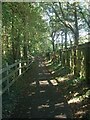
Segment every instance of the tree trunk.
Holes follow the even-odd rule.
[[[74,46],[75,44],[74,55],[74,75],[78,77],[79,75],[79,69],[77,65],[78,60],[77,51],[78,42],[79,38],[79,34],[78,23],[77,10],[76,3],[74,3],[74,11],[75,25],[75,34],[74,35],[75,39]]]
[[[24,31],[24,43],[23,47],[24,59],[27,59],[27,39],[26,35],[27,35],[26,31]],[[26,19],[25,14],[23,20],[25,28],[27,29],[26,26],[27,28],[26,23]]]
[[[53,52],[55,52],[55,47],[54,40],[52,40]]]
[[[16,58],[15,49],[15,44],[14,41],[15,43],[14,36],[14,12],[12,8],[12,53],[13,63],[14,63]]]
[[[70,67],[70,64],[68,63],[70,63],[68,55],[67,44],[67,28],[65,28],[65,59],[66,61],[65,62],[66,66]]]
[[[16,39],[17,43],[16,44],[16,49],[17,47],[16,51],[17,55],[16,54],[16,59],[21,59],[20,49],[20,31],[18,31],[19,33],[17,33],[18,35]]]

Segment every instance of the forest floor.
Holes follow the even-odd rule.
[[[10,89],[10,93],[9,96],[6,92],[2,97],[2,101],[3,107],[2,112],[3,110],[3,118],[82,118],[82,117],[88,120],[90,120],[90,104],[88,95],[90,92],[89,88],[87,86],[85,81],[84,80],[80,81],[79,79],[74,78],[74,76],[68,72],[71,72],[66,68],[59,66],[61,65],[52,64],[52,62],[50,61],[46,61],[46,60],[39,57],[37,57],[30,67],[30,69],[23,75],[18,79]]]

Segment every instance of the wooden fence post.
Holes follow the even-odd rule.
[[[27,61],[25,61],[24,64],[24,72],[26,69]]]
[[[8,77],[7,79],[7,86],[9,86],[9,81]],[[8,68],[6,72],[7,76],[8,76],[9,72]],[[7,62],[6,65],[7,69],[9,65],[8,64]],[[10,92],[9,89],[9,87],[8,88],[8,94]]]
[[[19,66],[19,74],[20,76],[22,72],[21,67],[21,61],[20,59]]]

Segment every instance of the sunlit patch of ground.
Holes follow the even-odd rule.
[[[56,115],[55,118],[67,118],[65,114],[59,114],[61,115]]]
[[[49,85],[49,82],[46,80],[42,80],[44,81],[39,81],[39,84],[42,85]]]
[[[32,92],[27,95],[30,96],[37,94],[34,92]]]
[[[64,77],[60,77],[56,78],[58,82],[62,82],[66,80],[68,80],[68,78]]]
[[[51,62],[47,63],[46,61],[46,66],[48,66],[52,64]]]
[[[49,108],[49,105],[47,104],[43,104],[39,106],[38,105],[38,109],[47,108]]]
[[[56,80],[50,80],[50,82],[54,85],[58,85],[58,84]]]
[[[75,79],[73,75],[74,74],[69,74],[61,76],[59,74],[59,77],[55,77],[58,75],[56,74],[57,75],[53,78],[51,78],[51,81],[49,81],[45,79],[46,80],[39,81],[39,85],[41,86],[45,85],[49,85],[50,83],[51,82],[52,85],[57,85],[55,86],[54,86],[56,95],[57,93],[57,92],[64,97],[66,101],[61,102],[63,103],[59,103],[59,102],[54,105],[55,108],[62,107],[64,106],[64,104],[63,102],[67,102],[68,104],[71,108],[73,112],[73,114],[75,118],[79,118],[83,117],[84,114],[86,114],[86,112],[90,113],[90,103],[88,95],[89,96],[90,96],[90,92],[87,87],[84,81],[80,82],[80,79]],[[16,97],[19,93],[14,97],[13,98],[12,96],[15,95],[16,92],[21,90],[23,87],[25,92],[21,91],[21,95],[22,93],[25,98],[25,96],[29,96],[28,98],[30,98],[30,96],[35,96],[36,95],[35,91],[35,87],[37,82],[33,81],[32,82],[32,78],[31,75],[32,77],[33,75],[33,80],[35,80],[34,78],[35,76],[37,81],[38,75],[38,68],[36,68],[35,63],[31,69],[30,69],[29,73],[26,78],[25,80],[25,77],[22,83],[22,78],[20,83],[20,79],[17,83],[15,87],[15,92],[9,97],[7,98],[10,99],[10,102],[9,102],[5,103],[7,108],[8,108],[10,105],[10,110],[12,109],[14,105],[13,103],[11,107],[10,104],[11,104],[11,101],[15,102],[15,104],[17,104],[15,100]],[[44,109],[49,108],[49,100],[46,100],[48,101],[44,104],[38,105],[38,110],[40,110]],[[57,114],[56,113],[55,118],[66,118],[66,115],[62,114]],[[45,62],[50,66],[53,67],[53,66],[50,61],[49,62]],[[55,71],[55,69],[56,69],[58,65],[56,66],[54,66],[54,70],[51,68],[50,70]],[[41,90],[40,93],[44,93],[47,91]],[[54,113],[54,110],[51,110],[53,111],[49,111],[52,113]],[[40,67],[44,67],[41,65],[39,67],[40,70]],[[5,114],[7,114],[7,111],[5,111]],[[31,110],[31,107],[27,108],[29,109],[30,108]],[[12,100],[10,98],[11,97],[12,97],[12,99]],[[31,77],[31,79],[29,79],[30,77]],[[38,64],[37,65],[38,67]],[[40,74],[41,76],[41,73]]]
[[[86,83],[85,80],[84,80],[80,78],[76,78],[73,74],[74,73],[69,73],[65,75],[61,76],[59,75],[58,77],[57,74],[63,71],[60,71],[61,68],[58,69],[58,72],[55,72],[55,68],[58,68],[58,65],[55,66],[51,65],[50,67],[49,65],[52,74],[55,74],[55,79],[58,83],[59,88],[58,86],[57,91],[57,93],[58,91],[61,95],[62,91],[65,98],[66,100],[67,98],[67,101],[73,112],[73,116],[76,118],[83,118],[83,117],[86,113],[90,113],[90,103],[89,99],[90,95],[90,91],[89,88],[88,88]],[[63,116],[56,115],[58,116],[55,116],[59,118],[63,118]]]
[[[82,115],[85,114],[85,111],[79,111],[75,113],[75,116],[79,116],[77,117],[82,118]]]
[[[31,83],[30,82],[30,86],[32,86],[36,85],[36,81],[35,81]]]
[[[45,90],[41,90],[43,91],[40,91],[40,93],[45,93]]]
[[[50,72],[53,74],[56,72],[54,71]]]
[[[45,66],[48,66],[52,64],[51,60],[43,62],[47,65]]]
[[[82,101],[78,98],[73,98],[69,100],[68,103],[68,104],[81,102]]]
[[[62,102],[60,103],[56,103],[55,105],[56,109],[58,107],[64,107],[64,103]]]

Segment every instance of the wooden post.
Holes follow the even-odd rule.
[[[25,62],[24,63],[24,72],[26,69],[27,61]]]
[[[9,82],[9,79],[7,78],[7,86],[9,86]],[[7,70],[9,69],[7,69],[6,73],[8,77],[9,71]],[[8,68],[8,64],[9,63],[6,63],[6,67]],[[9,89],[9,87],[8,87],[7,91],[8,89],[8,94],[10,92]]]
[[[21,67],[21,61],[20,59],[19,66],[19,74],[20,76],[22,72]]]

